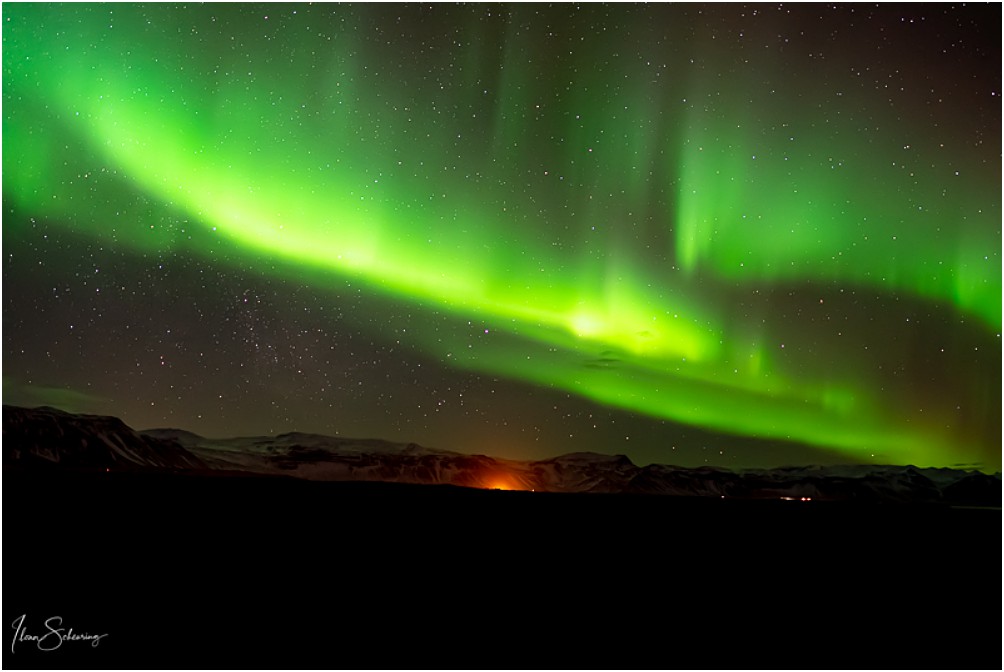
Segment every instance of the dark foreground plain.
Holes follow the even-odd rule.
[[[683,499],[653,496],[546,494],[371,483],[319,483],[267,477],[133,473],[65,473],[4,468],[4,669],[21,668],[581,668],[822,668],[1001,669],[1001,511],[984,509],[814,502]],[[46,619],[57,616],[77,634],[106,634],[99,644],[66,640],[51,652],[17,636],[16,622],[24,615],[22,633],[44,635]]]

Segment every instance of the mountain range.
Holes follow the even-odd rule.
[[[609,493],[752,499],[918,503],[1001,507],[1001,476],[969,470],[892,465],[802,466],[734,471],[716,467],[685,467],[656,464],[637,466],[626,456],[579,452],[541,460],[521,461],[466,454],[375,439],[353,439],[295,432],[269,436],[211,439],[180,429],[135,430],[116,417],[68,413],[51,407],[27,408],[3,405],[3,456],[5,467],[97,471],[166,471],[207,475],[251,474],[292,477],[314,481],[356,481],[447,485],[486,489],[565,493]]]

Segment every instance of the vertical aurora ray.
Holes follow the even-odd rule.
[[[907,294],[951,305],[977,316],[995,330],[1001,327],[1000,164],[990,146],[972,152],[971,128],[965,127],[959,82],[941,82],[937,104],[920,103],[921,81],[899,89],[897,96],[875,92],[861,80],[862,69],[876,67],[896,73],[925,56],[918,45],[890,54],[887,63],[876,66],[853,59],[824,59],[829,46],[818,43],[811,67],[786,69],[783,81],[776,76],[784,65],[776,55],[744,49],[741,44],[707,55],[719,77],[702,82],[690,93],[698,103],[689,111],[679,157],[680,195],[675,228],[680,263],[689,273],[703,267],[721,277],[743,282],[844,281],[891,294]],[[909,107],[923,105],[923,114],[907,114]]]
[[[950,112],[893,124],[893,115],[842,66],[833,65],[829,87],[816,86],[816,66],[715,44],[694,10],[588,8],[534,9],[479,6],[452,8],[329,6],[11,6],[4,7],[4,195],[23,208],[116,244],[151,250],[181,244],[177,227],[157,225],[157,210],[179,211],[200,240],[221,241],[232,265],[254,255],[309,269],[319,287],[345,277],[417,306],[490,323],[500,341],[472,350],[449,334],[419,333],[422,350],[447,364],[547,386],[646,415],[743,435],[802,441],[866,458],[941,464],[1000,460],[994,432],[963,425],[954,407],[984,403],[994,384],[971,363],[944,376],[957,398],[941,400],[933,385],[913,386],[871,359],[896,356],[894,343],[921,339],[911,325],[891,324],[891,344],[867,350],[874,333],[851,325],[835,331],[808,317],[799,300],[840,307],[856,321],[901,300],[947,314],[976,315],[986,328],[1000,329],[1001,283],[999,172],[980,170],[983,152],[965,152],[966,129],[953,129],[941,148],[935,131]],[[867,305],[844,300],[836,285],[873,291]],[[601,16],[609,30],[587,43],[582,38]],[[680,11],[669,24],[645,12]],[[760,24],[760,33],[786,29],[780,20]]]

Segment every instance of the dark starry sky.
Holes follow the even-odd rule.
[[[408,441],[466,452],[532,459],[579,450],[628,454],[634,461],[734,467],[846,462],[1001,465],[1000,5],[297,5],[18,5],[3,6],[3,402],[116,415],[134,427],[176,426],[209,436],[272,434],[291,430]]]

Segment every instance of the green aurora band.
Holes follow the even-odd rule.
[[[738,311],[736,296],[787,292],[838,299],[836,287],[852,287],[875,299],[872,310],[905,297],[932,312],[973,319],[992,341],[1001,325],[1000,173],[958,150],[918,147],[936,142],[925,125],[907,120],[888,133],[893,112],[850,76],[841,97],[811,83],[818,73],[806,66],[768,93],[756,74],[792,70],[792,65],[711,42],[700,31],[667,46],[660,27],[637,8],[613,19],[610,31],[563,49],[549,47],[529,9],[329,6],[4,5],[4,196],[24,210],[117,245],[143,250],[186,246],[230,250],[229,263],[274,258],[276,273],[310,273],[320,287],[350,278],[372,291],[490,325],[497,337],[472,348],[459,337],[420,333],[423,351],[453,366],[521,379],[648,415],[738,434],[798,441],[842,451],[863,461],[940,465],[977,462],[1000,468],[999,435],[965,419],[1000,404],[997,374],[955,383],[952,401],[919,391],[927,410],[919,416],[907,384],[889,386],[860,353],[866,336],[815,338],[808,354],[785,353],[803,327],[752,298]],[[578,35],[575,12],[566,7],[562,31]],[[630,27],[641,49],[625,47],[622,32]],[[936,167],[917,156],[942,152]],[[951,185],[946,169],[969,177]]]

